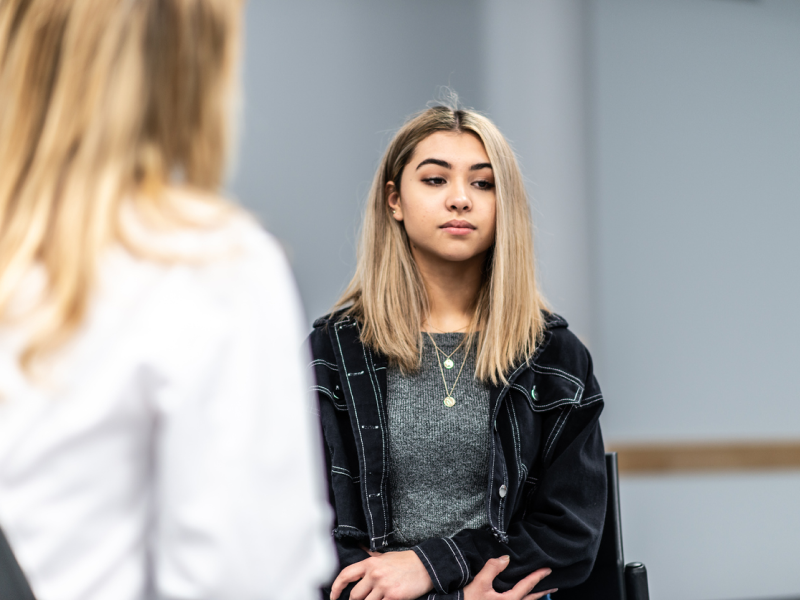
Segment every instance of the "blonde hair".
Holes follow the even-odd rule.
[[[105,246],[117,241],[142,254],[127,237],[120,221],[123,205],[131,204],[143,214],[160,215],[162,223],[177,224],[183,217],[167,192],[177,185],[198,191],[207,205],[225,205],[216,195],[225,166],[229,134],[228,113],[235,80],[241,7],[238,0],[0,0],[0,194],[0,323],[11,318],[10,306],[17,286],[35,266],[43,268],[47,286],[36,311],[37,325],[20,357],[27,371],[34,359],[49,353],[68,339],[85,317],[96,276],[96,260]]]
[[[468,333],[470,343],[477,339],[476,379],[497,384],[505,381],[509,369],[520,360],[529,360],[544,335],[546,304],[537,286],[534,267],[532,223],[523,181],[514,153],[495,125],[487,118],[473,111],[436,106],[417,114],[400,129],[388,146],[372,183],[362,229],[356,273],[336,305],[360,320],[362,341],[385,355],[406,373],[419,367],[422,340],[421,329],[428,311],[427,296],[423,281],[413,258],[404,226],[390,217],[385,186],[391,181],[399,188],[402,171],[411,159],[418,144],[434,132],[470,132],[481,140],[492,165],[496,188],[496,231],[494,244],[487,256],[483,280]]]

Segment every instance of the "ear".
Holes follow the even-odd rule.
[[[403,218],[400,195],[394,183],[395,182],[387,182],[385,189],[385,195],[387,200],[387,204],[392,216],[396,221],[403,222]]]

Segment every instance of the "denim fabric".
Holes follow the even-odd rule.
[[[424,598],[463,598],[462,589],[490,558],[510,554],[511,562],[495,581],[497,591],[506,591],[532,571],[545,566],[554,570],[535,590],[572,587],[585,580],[593,566],[603,526],[606,498],[604,448],[598,421],[604,401],[594,375],[590,354],[558,315],[547,313],[545,337],[530,362],[521,362],[507,374],[508,384],[490,388],[490,463],[486,503],[488,527],[462,531],[451,537],[427,539],[413,548],[430,575],[436,590]],[[386,412],[386,378],[387,358],[361,343],[359,322],[340,313],[317,320],[310,338],[325,448],[330,498],[336,514],[334,534],[342,568],[369,557],[362,546],[379,551],[392,544],[388,431]]]

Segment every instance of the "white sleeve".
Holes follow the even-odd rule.
[[[234,599],[319,600],[319,585],[331,579],[335,562],[330,530],[332,515],[324,490],[323,457],[309,384],[308,359],[299,300],[288,266],[275,242],[261,238],[250,256],[227,267],[216,267],[217,274],[209,278],[210,298],[195,299],[177,319],[192,323],[191,332],[175,343],[181,359],[165,356],[175,374],[153,383],[157,419],[154,443],[155,490],[152,547],[155,596],[165,599]]]

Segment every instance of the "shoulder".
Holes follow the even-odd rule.
[[[355,323],[356,319],[352,316],[348,314],[348,308],[345,307],[322,316],[316,319],[313,323],[313,327],[315,331],[318,330],[322,331],[338,323],[343,323],[350,322]]]
[[[134,196],[127,199],[121,206],[120,217],[123,245],[137,258],[154,262],[189,263],[197,266],[210,265],[219,262],[239,262],[243,259],[259,258],[271,262],[282,260],[283,254],[276,242],[245,209],[222,197],[200,191],[177,188],[169,188],[159,198],[156,209],[149,205],[154,201]]]
[[[333,344],[331,337],[331,332],[336,325],[345,324],[357,325],[357,320],[352,316],[348,314],[348,308],[342,308],[318,318],[313,322],[313,328],[309,336],[309,340],[312,353],[315,359],[324,358],[332,360],[334,355]]]
[[[157,209],[149,208],[148,200],[136,197],[129,198],[123,203],[120,214],[122,250],[140,265],[171,272],[194,273],[199,280],[218,277],[253,279],[283,278],[288,274],[284,252],[280,245],[246,210],[222,197],[200,191],[181,188],[169,188],[160,199]]]
[[[568,324],[564,318],[554,313],[544,313],[546,327],[543,341],[537,349],[532,359],[527,365],[527,374],[517,382],[524,386],[528,377],[527,384],[532,386],[532,400],[538,411],[568,406],[584,408],[590,406],[602,411],[603,397],[593,371],[592,358],[585,344],[569,329]]]
[[[583,381],[591,372],[592,367],[591,357],[588,349],[575,333],[570,330],[567,322],[561,315],[545,312],[545,333],[543,342],[535,353],[533,362],[536,366],[563,371]]]
[[[230,321],[247,315],[260,321],[270,320],[272,327],[280,329],[287,323],[294,323],[302,312],[293,276],[281,245],[244,210],[219,199],[183,198],[182,213],[168,224],[155,222],[133,206],[123,212],[123,224],[127,238],[106,257],[101,276],[101,297],[115,304],[126,305],[130,298],[137,298],[137,313],[150,316],[155,321],[164,322],[164,330],[174,330],[190,316],[196,322]]]

